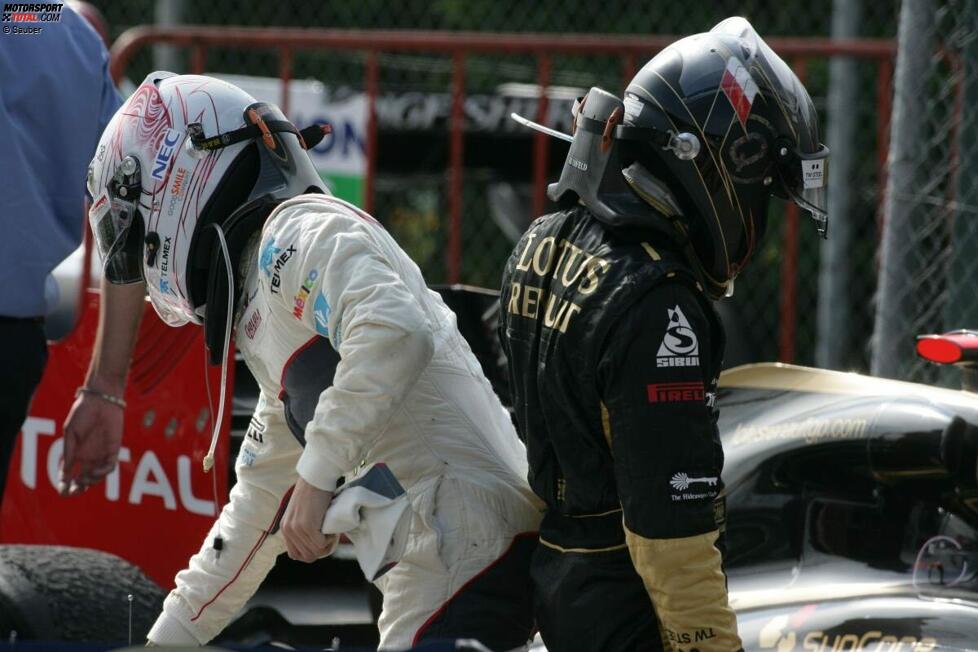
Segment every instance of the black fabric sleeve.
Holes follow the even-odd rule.
[[[704,311],[711,309],[692,286],[674,278],[654,287],[623,314],[607,335],[598,366],[599,391],[604,403],[618,489],[628,529],[649,538],[671,538],[702,534],[716,529],[713,499],[719,494],[722,453],[716,435],[712,404],[719,357],[714,349],[714,324]]]
[[[613,328],[599,364],[599,381],[603,402],[605,434],[611,441],[616,480],[624,514],[626,542],[632,562],[654,604],[663,637],[673,649],[695,649],[701,652],[728,652],[742,649],[734,613],[729,605],[713,505],[720,488],[722,453],[716,431],[712,398],[721,355],[712,349],[723,338],[718,326],[705,312],[711,309],[694,289],[676,281],[668,281],[650,291],[625,314]]]

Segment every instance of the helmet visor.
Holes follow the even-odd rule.
[[[819,235],[823,238],[827,237],[828,214],[827,209],[828,163],[829,149],[823,145],[815,154],[796,153],[795,160],[788,164],[787,178],[782,179],[784,188],[790,199],[803,209],[809,212],[816,225]]]
[[[107,194],[103,194],[89,211],[89,220],[96,245],[103,262],[103,272],[106,279],[113,284],[127,284],[143,281],[142,260],[144,226],[136,204],[116,198],[111,200]]]

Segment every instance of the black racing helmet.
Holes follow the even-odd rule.
[[[642,68],[626,88],[619,148],[622,168],[649,172],[671,190],[681,210],[676,227],[686,231],[692,260],[711,295],[722,296],[748,260],[765,229],[769,197],[773,195],[792,200],[811,214],[822,237],[827,231],[826,197],[828,148],[822,144],[817,115],[808,92],[788,65],[766,44],[746,19],[735,16],[720,23],[709,32],[686,37],[663,50]],[[662,134],[697,144],[683,149],[662,145]],[[632,181],[634,174],[624,176],[639,196],[643,195]]]

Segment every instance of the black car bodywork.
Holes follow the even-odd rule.
[[[763,363],[728,370],[720,379],[720,425],[726,457],[724,476],[727,495],[727,564],[731,594],[746,650],[811,651],[868,650],[978,650],[978,445],[978,395],[854,374]]]

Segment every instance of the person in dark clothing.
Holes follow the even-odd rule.
[[[550,652],[601,650],[730,652],[741,648],[722,565],[724,505],[721,475],[724,457],[717,430],[716,390],[724,349],[724,331],[711,302],[728,293],[763,233],[769,195],[780,194],[809,209],[823,234],[826,148],[820,143],[817,118],[809,96],[793,73],[743,18],[731,18],[706,33],[680,40],[651,60],[628,85],[624,100],[593,87],[576,110],[574,135],[561,178],[548,192],[563,210],[537,219],[518,243],[506,265],[502,285],[500,336],[509,364],[516,419],[528,449],[530,484],[547,506],[533,563],[538,627]]]

